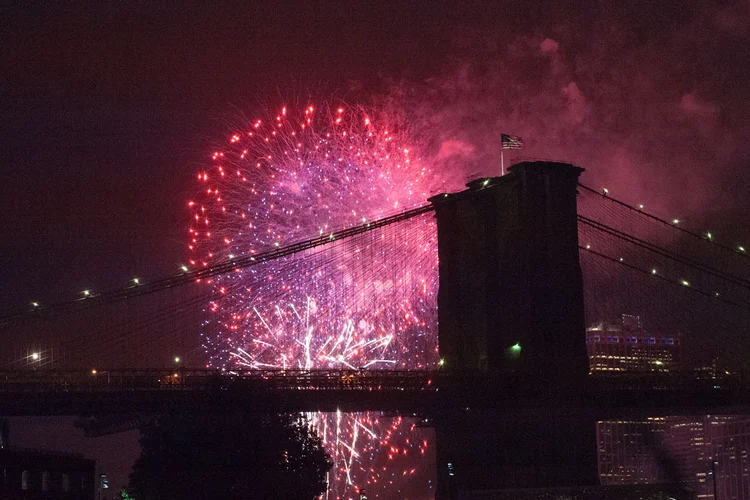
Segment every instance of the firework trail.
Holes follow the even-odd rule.
[[[228,274],[208,281],[219,298],[208,304],[203,338],[210,365],[228,370],[242,368],[319,369],[429,369],[437,367],[437,246],[434,220],[428,215],[293,256]],[[420,204],[443,187],[410,142],[402,121],[345,106],[317,108],[309,105],[300,110],[286,109],[250,122],[231,133],[227,144],[211,153],[211,165],[199,174],[200,192],[190,204],[192,222],[189,233],[193,268],[254,254],[395,213]],[[415,472],[394,460],[407,462],[408,450],[417,449],[415,456],[425,455],[426,439],[423,446],[409,423],[397,418],[392,429],[374,414],[316,414],[310,419],[327,444],[335,463],[328,493],[330,498],[347,498],[366,486],[371,499],[379,497],[383,487],[395,487],[398,491]]]
[[[223,276],[210,282],[221,298],[209,304],[205,343],[213,367],[320,369],[324,368],[421,369],[436,366],[436,325],[437,257],[434,221],[427,216],[408,222],[307,253]],[[270,119],[257,119],[231,135],[225,148],[212,153],[212,166],[199,174],[200,196],[189,203],[193,219],[190,235],[191,265],[197,267],[253,254],[394,213],[423,203],[439,186],[433,174],[403,139],[403,128],[383,117],[382,125],[362,110],[343,107],[320,112],[308,105],[295,119],[285,107]]]
[[[315,413],[308,416],[313,426],[317,429],[335,464],[329,474],[329,488],[324,498],[328,500],[338,499],[359,498],[359,491],[365,490],[368,498],[406,498],[414,500],[426,500],[434,497],[435,474],[424,463],[434,462],[428,442],[432,437],[429,430],[418,427],[415,418],[389,417],[370,412],[350,413]]]

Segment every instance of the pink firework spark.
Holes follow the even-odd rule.
[[[223,368],[366,369],[429,369],[437,367],[437,249],[433,217],[427,215],[295,256],[231,273],[208,281],[217,297],[208,305],[204,329],[204,344],[212,366]],[[259,118],[232,132],[225,146],[211,153],[211,164],[197,176],[201,190],[189,204],[192,220],[189,232],[192,267],[199,267],[247,256],[385,216],[425,203],[427,198],[443,186],[420,156],[400,122],[359,108],[306,106],[298,112],[284,107],[277,113]],[[390,486],[393,493],[414,475],[405,450],[417,449],[417,456],[424,455],[427,443],[405,430],[399,417],[396,429],[384,427],[372,414],[316,414],[311,418],[335,460],[329,498],[346,498],[364,486],[379,494]]]

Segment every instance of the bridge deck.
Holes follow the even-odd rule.
[[[589,377],[576,386],[563,389],[542,384],[537,380],[523,380],[510,373],[492,378],[475,374],[418,371],[274,370],[258,370],[239,372],[177,369],[140,371],[127,370],[71,371],[24,371],[0,372],[0,415],[75,415],[178,411],[270,411],[274,412],[387,410],[428,415],[468,408],[517,415],[582,413],[603,418],[636,414],[750,413],[750,386],[740,377],[698,378],[694,375],[665,375]]]

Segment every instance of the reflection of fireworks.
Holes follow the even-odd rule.
[[[436,315],[437,255],[434,221],[426,215],[283,260],[236,271],[209,281],[219,298],[209,304],[204,338],[211,365],[223,368],[382,369],[423,369],[437,367]],[[230,136],[228,146],[212,153],[212,166],[199,174],[200,195],[189,203],[194,221],[189,230],[193,268],[254,254],[353,225],[422,204],[439,186],[434,176],[404,139],[406,134],[400,123],[343,106],[322,112],[310,105],[297,114],[284,108],[269,119],[256,119]],[[332,425],[331,416],[317,416],[316,423],[336,459],[336,484],[379,484],[386,480],[381,470],[373,467],[372,456],[381,454],[382,431],[391,436],[395,432],[374,423],[368,414],[337,416],[340,425]],[[346,442],[351,449],[344,461]],[[358,447],[366,435],[368,444]]]
[[[334,465],[329,477],[329,485],[326,500],[356,498],[360,490],[365,490],[369,498],[396,498],[425,499],[434,497],[434,480],[424,468],[417,467],[417,463],[428,460],[428,439],[426,430],[418,427],[414,418],[386,417],[371,412],[361,413],[338,413],[315,413],[310,416],[311,422],[330,451]]]

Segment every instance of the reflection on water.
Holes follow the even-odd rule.
[[[330,454],[334,464],[328,478],[329,486],[325,500],[359,499],[363,489],[368,499],[392,499],[429,500],[435,498],[435,458],[433,450],[434,430],[420,426],[420,420],[413,417],[387,416],[379,412],[361,412],[353,413],[338,412],[334,413],[313,413],[308,415],[312,425],[316,428]]]

